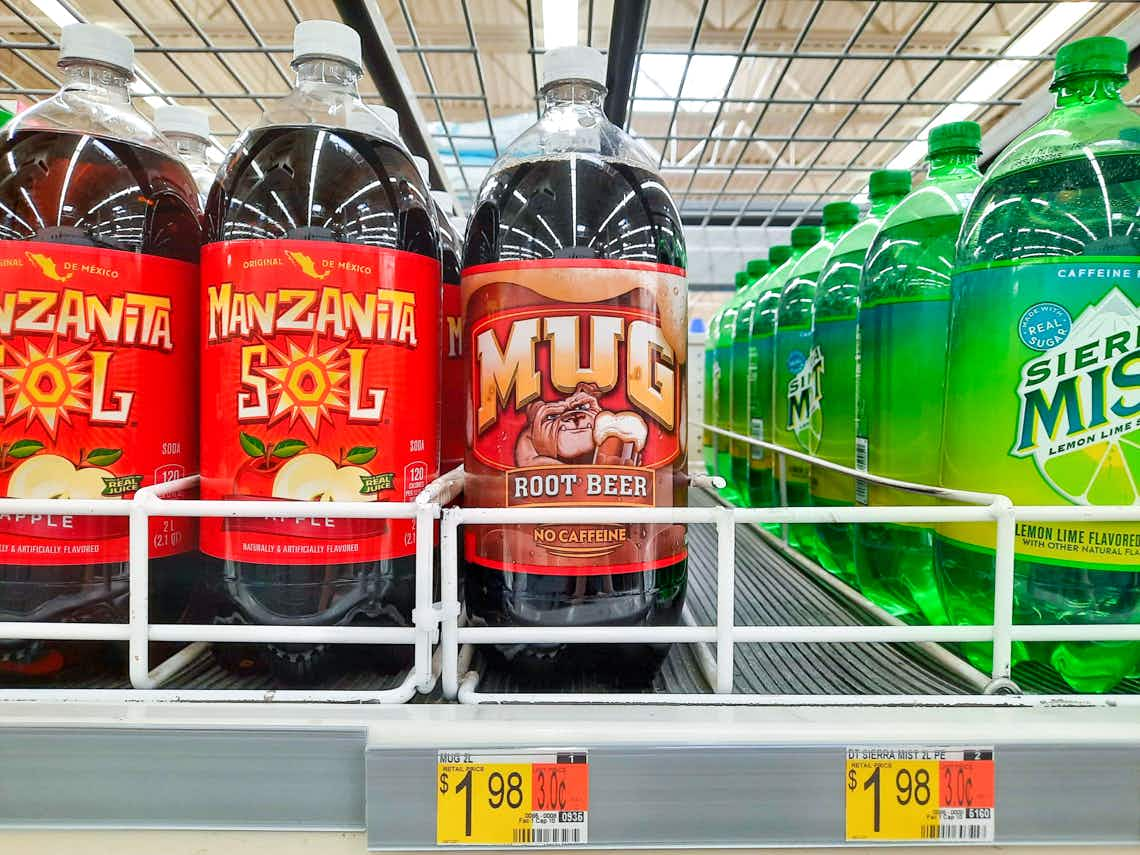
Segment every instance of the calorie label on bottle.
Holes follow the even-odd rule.
[[[124,500],[142,487],[175,480],[196,471],[196,322],[193,309],[199,269],[191,263],[117,250],[39,242],[0,241],[0,497],[35,499]],[[44,566],[119,563],[128,558],[128,525],[126,517],[0,514],[0,563]],[[151,519],[151,557],[166,557],[194,548],[196,528],[194,519]]]
[[[466,501],[472,506],[507,507],[597,506],[666,507],[685,503],[685,286],[683,269],[648,263],[576,259],[485,264],[465,270],[462,284],[469,377]],[[489,568],[540,574],[587,575],[638,572],[672,565],[686,558],[684,526],[676,524],[540,524],[471,526],[466,533],[467,559]]]
[[[440,267],[438,261],[414,253],[369,246],[294,240],[248,240],[209,244],[202,249],[203,424],[202,495],[205,499],[267,499],[351,502],[409,502],[438,474]],[[216,518],[202,521],[202,551],[222,559],[273,564],[355,563],[409,556],[415,551],[414,521],[374,519]]]

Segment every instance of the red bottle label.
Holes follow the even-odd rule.
[[[469,370],[471,439],[467,454],[466,502],[473,506],[509,507],[619,505],[634,507],[664,507],[685,503],[685,271],[660,265],[590,260],[554,260],[483,265],[465,270],[462,282]],[[467,527],[466,552],[470,561],[492,568],[540,574],[583,575],[640,572],[677,563],[686,556],[684,525],[599,524],[595,525],[534,524]]]
[[[194,306],[199,268],[189,263],[123,251],[49,243],[0,241],[0,495],[17,498],[127,499],[141,487],[184,477],[197,469],[196,327]],[[127,518],[0,514],[0,563],[44,566],[119,563],[128,560]],[[195,547],[196,520],[155,518],[151,522],[151,557],[167,557]]]
[[[465,377],[463,361],[463,322],[459,285],[444,283],[443,288],[444,337],[443,346],[442,391],[443,401],[441,433],[441,472],[446,472],[462,464],[466,446],[465,415]]]
[[[202,249],[203,423],[202,496],[208,499],[279,499],[321,501],[411,501],[438,473],[440,267],[437,261],[409,252],[327,242],[250,240],[210,244]],[[357,563],[412,555],[416,547],[412,520],[251,518],[202,520],[202,551],[229,560],[275,564]]]

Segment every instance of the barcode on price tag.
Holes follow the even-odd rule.
[[[993,747],[937,747],[860,746],[847,748],[845,774],[846,840],[853,841],[993,842],[995,827],[995,765]]]
[[[450,750],[437,752],[437,845],[456,845],[581,846],[587,844],[589,780],[588,753],[583,750],[483,750],[475,751]]]

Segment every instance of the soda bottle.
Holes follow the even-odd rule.
[[[1071,42],[1058,50],[1052,87],[1056,109],[1010,144],[992,166],[967,213],[959,241],[953,283],[942,475],[946,485],[1002,493],[1019,505],[1136,505],[1140,500],[1140,399],[1136,365],[1140,354],[1140,118],[1120,98],[1127,80],[1127,44],[1109,36]],[[1140,524],[1129,522],[1041,522],[1021,519],[1016,528],[1015,623],[1123,624],[1140,622]],[[937,574],[949,616],[956,624],[992,621],[994,527],[941,525],[937,538]],[[1070,642],[1033,644],[1029,653],[1047,661],[1078,691],[1108,691],[1140,664],[1140,642]]]
[[[765,259],[752,259],[746,265],[747,283],[738,308],[733,339],[731,388],[731,431],[743,436],[751,436],[750,409],[750,395],[748,345],[752,312],[755,304],[756,289],[769,268],[769,262]],[[749,506],[749,468],[753,447],[741,440],[733,439],[730,445],[731,455],[731,476],[737,492],[738,502],[741,506]]]
[[[207,151],[210,142],[210,127],[208,114],[201,110],[180,105],[164,105],[155,109],[155,125],[170,142],[193,178],[203,205],[214,180],[216,169],[208,162]]]
[[[980,127],[974,122],[954,122],[934,128],[928,138],[929,179],[887,214],[867,253],[860,295],[856,461],[871,473],[923,484],[938,484],[945,363],[945,344],[950,312],[950,278],[956,240],[963,215],[979,182]],[[904,620],[942,624],[946,620],[933,575],[932,529],[928,526],[907,524],[863,524],[856,531],[856,570],[862,591],[875,603]],[[858,482],[857,501],[874,506],[927,504],[934,501],[918,494]]]
[[[748,354],[749,389],[749,419],[751,436],[769,442],[773,442],[773,382],[775,347],[775,322],[782,286],[775,281],[777,273],[792,257],[792,248],[786,244],[770,247],[768,256],[769,272],[757,285],[759,291],[747,321],[749,331]],[[756,446],[751,449],[748,484],[748,503],[750,507],[772,507],[778,504],[773,472],[774,454]],[[768,523],[763,526],[774,534],[782,528],[778,524]]]
[[[442,301],[444,320],[442,354],[441,473],[445,473],[463,464],[466,444],[465,417],[465,374],[463,364],[462,313],[460,295],[460,259],[463,249],[463,241],[458,228],[464,227],[462,220],[448,216],[451,203],[450,195],[432,190],[440,236],[443,290]]]
[[[817,450],[820,435],[819,384],[823,366],[812,344],[815,293],[818,278],[836,240],[858,220],[858,207],[847,201],[824,205],[822,241],[818,227],[807,227],[807,239],[813,241],[794,265],[783,288],[777,312],[776,407],[778,412],[777,443],[812,455]],[[802,507],[810,504],[810,464],[788,457],[787,462],[787,506]],[[788,528],[790,543],[808,555],[814,556],[814,526],[796,525]]]
[[[719,372],[716,368],[718,334],[721,311],[717,311],[710,320],[705,340],[704,379],[704,403],[703,422],[707,425],[715,425],[718,397],[718,386]],[[702,431],[702,455],[708,475],[714,476],[718,474],[716,457],[717,435],[707,428]]]
[[[65,79],[61,91],[12,119],[0,139],[0,456],[0,495],[19,498],[125,500],[141,487],[182,477],[197,471],[196,361],[198,256],[201,214],[192,178],[161,134],[131,104],[133,49],[130,40],[104,27],[76,24],[63,29],[59,63]],[[0,517],[0,621],[125,622],[128,596],[128,529],[126,517],[51,516]],[[198,526],[191,519],[151,519],[152,618],[165,622],[177,619],[185,605]],[[48,678],[74,656],[77,668],[97,669],[107,646],[97,643],[49,644],[33,641],[0,641],[0,671]]]
[[[822,423],[817,457],[851,468],[855,466],[855,413],[856,339],[860,281],[867,250],[885,216],[911,189],[911,173],[905,170],[880,170],[871,174],[869,184],[870,208],[869,214],[837,241],[819,279],[816,295],[813,346],[818,348],[825,369],[821,376],[820,401]],[[816,526],[815,548],[819,563],[849,584],[856,585],[851,525],[820,524]],[[856,487],[852,477],[814,466],[811,473],[811,500],[813,506],[849,506],[854,503]]]
[[[732,430],[734,342],[737,320],[749,280],[746,270],[735,273],[735,293],[721,311],[717,328],[717,340],[713,372],[716,384],[715,408],[716,418],[714,425],[723,430]],[[717,473],[728,482],[720,494],[728,501],[734,504],[740,504],[740,493],[732,472],[732,440],[724,435],[716,434],[714,439]]]
[[[385,123],[359,100],[360,40],[353,30],[335,21],[304,21],[294,34],[295,88],[234,142],[220,169],[207,203],[208,244],[202,250],[203,326],[203,416],[202,497],[235,500],[262,498],[335,502],[410,501],[439,473],[440,249],[430,195],[407,151]],[[222,590],[216,621],[280,625],[409,625],[414,599],[415,540],[412,520],[330,519],[214,519],[202,521],[202,550],[216,560]],[[411,658],[407,648],[346,649],[343,645],[271,644],[263,650],[272,673],[284,683],[313,683],[359,652],[364,665],[393,665]]]
[[[470,506],[547,507],[586,506],[666,507],[687,505],[685,368],[687,339],[686,253],[678,211],[644,150],[602,113],[606,61],[594,48],[566,47],[545,53],[542,117],[505,150],[480,188],[468,229],[462,285],[466,363],[470,369],[466,501]],[[467,527],[465,535],[467,617],[475,624],[555,627],[676,624],[686,589],[686,543],[684,525],[623,523],[616,513],[612,523],[567,525],[540,523]],[[560,682],[583,671],[601,678],[650,681],[668,645],[518,644],[493,650],[507,668],[542,681]]]

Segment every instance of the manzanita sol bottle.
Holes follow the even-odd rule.
[[[235,142],[222,165],[207,204],[208,243],[203,250],[203,418],[202,497],[212,499],[274,499],[335,502],[410,501],[437,475],[439,465],[440,251],[431,198],[405,147],[356,93],[361,67],[359,36],[339,22],[307,21],[297,25],[294,44],[295,87]],[[289,625],[409,624],[414,600],[414,528],[411,520],[330,519],[216,519],[203,521],[202,550],[221,563],[220,621]],[[330,673],[343,646],[277,643],[266,648],[271,669],[282,681],[309,683]],[[371,647],[367,662],[376,663],[388,651]]]
[[[462,284],[470,408],[465,502],[474,506],[519,508],[612,505],[659,508],[687,504],[685,367],[687,339],[686,255],[679,217],[670,196],[640,147],[602,113],[606,63],[593,48],[572,47],[546,52],[542,118],[505,151],[480,188],[468,230]],[[679,620],[686,588],[686,538],[683,524],[625,524],[617,514],[611,524],[545,524],[470,526],[465,533],[467,615],[476,624],[546,627],[673,624]],[[668,647],[661,645],[519,644],[496,648],[511,669],[556,682],[581,672],[635,681],[650,680]]]
[[[16,117],[5,129],[0,144],[0,495],[19,498],[124,500],[141,487],[184,477],[197,469],[196,357],[197,353],[197,270],[201,218],[194,181],[166,140],[130,103],[133,51],[130,40],[98,25],[72,25],[63,30],[60,58],[65,80],[62,91]],[[126,518],[56,515],[0,517],[0,621],[121,621],[126,620],[128,539]],[[152,615],[161,622],[177,620],[185,608],[194,568],[188,554],[195,546],[196,524],[188,518],[151,520]],[[0,641],[0,670],[27,676],[51,676],[74,652],[87,666],[99,668],[92,643],[69,645]]]

